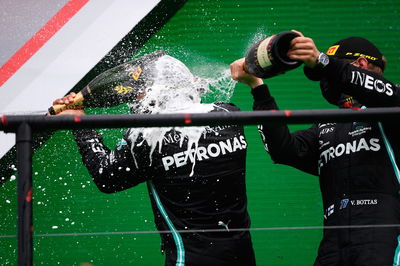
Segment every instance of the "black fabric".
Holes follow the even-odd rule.
[[[327,50],[327,54],[338,58],[355,59],[362,57],[366,58],[369,62],[374,64],[378,66],[383,70],[385,69],[385,65],[383,59],[383,55],[375,45],[371,42],[366,39],[359,37],[348,37],[350,38],[343,39],[337,42]]]
[[[355,122],[351,123],[320,123],[304,130],[289,132],[288,126],[261,125],[259,129],[266,149],[275,163],[286,164],[319,177],[320,187],[323,203],[325,228],[315,265],[340,265],[365,266],[392,265],[398,243],[397,239],[400,234],[400,227],[394,226],[400,224],[400,204],[399,195],[400,187],[385,141],[392,146],[395,164],[400,165],[400,140],[396,122],[382,124],[384,136],[377,123]],[[327,88],[353,96],[367,107],[400,106],[399,87],[380,76],[353,66],[337,59],[331,62],[327,71],[323,71],[321,79],[327,82]],[[266,84],[253,89],[254,110],[267,110],[276,109],[277,105],[269,93],[260,93],[268,90]],[[344,226],[344,229],[329,229],[330,226]],[[364,228],[351,228],[358,225],[367,226]],[[375,88],[373,84],[386,84]],[[363,82],[357,77],[363,77]],[[379,82],[364,82],[366,80]],[[392,225],[387,227],[381,225]]]
[[[200,241],[192,240],[185,240],[186,245],[185,256],[185,265],[192,266],[216,265],[217,266],[231,266],[256,265],[255,258],[249,233],[245,233],[248,235],[239,239],[233,238],[229,239],[217,239]],[[171,254],[167,254],[165,266],[176,266],[176,249],[170,249]]]
[[[399,223],[399,202],[398,198],[376,193],[366,193],[353,196],[354,203],[349,202],[347,207],[340,209],[343,203],[338,201],[334,213],[329,216],[326,224],[346,226],[345,222],[350,221],[353,228],[331,229],[325,229],[323,237],[318,250],[318,255],[313,266],[386,266],[399,265],[394,263],[396,247],[398,249],[398,237],[400,233],[399,227],[394,225]],[[357,228],[357,225],[367,226]]]
[[[186,262],[202,261],[212,265],[235,265],[230,256],[225,257],[218,254],[218,249],[225,254],[229,253],[236,254],[238,262],[247,261],[246,265],[254,265],[254,254],[249,234],[247,230],[250,226],[250,220],[247,210],[247,203],[245,179],[245,171],[247,144],[242,126],[214,126],[206,129],[202,134],[198,144],[195,164],[193,166],[192,155],[186,156],[188,141],[179,131],[173,130],[169,131],[164,135],[161,148],[157,145],[153,151],[143,138],[139,137],[135,143],[131,143],[130,130],[127,131],[123,139],[113,151],[104,146],[100,135],[94,131],[74,131],[83,161],[98,188],[105,193],[112,193],[130,188],[146,181],[148,188],[155,219],[155,223],[158,230],[176,232],[161,234],[164,252],[168,263],[176,264],[178,257]],[[236,106],[225,103],[216,103],[214,111],[222,112],[239,111]],[[210,232],[183,232],[187,230],[206,230]],[[213,250],[212,245],[216,245],[225,240],[224,244]],[[195,244],[202,247],[197,249],[191,246]],[[230,229],[245,229],[231,231]],[[205,252],[206,246],[210,252]],[[193,146],[191,151],[196,152]],[[214,232],[218,229],[223,231]]]
[[[351,96],[367,107],[377,107],[386,106],[391,107],[398,106],[398,102],[400,97],[400,91],[397,85],[386,79],[383,76],[371,71],[359,68],[342,59],[336,58],[331,58],[329,64],[322,69],[318,69],[304,68],[304,72],[307,77],[312,80],[319,80],[321,92],[325,99],[332,104],[338,106],[343,97]],[[360,90],[357,88],[363,88]]]

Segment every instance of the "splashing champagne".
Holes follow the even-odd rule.
[[[75,109],[83,107],[109,107],[130,102],[151,82],[151,71],[152,63],[166,54],[161,50],[143,56],[132,61],[119,65],[104,72],[97,76],[76,95],[73,103],[67,105],[63,104],[58,104],[51,106],[48,110],[49,113],[53,115],[57,114],[67,109]]]

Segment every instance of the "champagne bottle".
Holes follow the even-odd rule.
[[[245,60],[244,68],[246,72],[260,78],[269,78],[284,73],[301,65],[301,62],[295,61],[288,58],[287,53],[290,48],[290,43],[292,39],[301,36],[293,31],[285,31],[274,35],[272,35],[267,38],[256,43],[249,49],[246,55]]]
[[[52,115],[57,114],[67,109],[75,109],[83,106],[86,107],[109,107],[114,106],[134,100],[138,93],[142,91],[152,79],[151,71],[154,66],[154,62],[159,58],[165,55],[165,51],[159,50],[141,57],[129,62],[121,64],[102,73],[97,76],[92,80],[75,96],[73,103],[67,105],[63,104],[57,104],[50,107],[47,111]]]

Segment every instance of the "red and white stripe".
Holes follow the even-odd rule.
[[[34,110],[45,110],[49,107],[53,100],[64,95],[74,87],[79,80],[87,73],[139,22],[158,4],[161,0],[120,0],[108,1],[70,0],[38,31],[12,56],[0,68],[0,113],[27,112]],[[15,134],[5,134],[0,131],[0,159],[15,143]]]

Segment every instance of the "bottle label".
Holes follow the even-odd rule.
[[[259,45],[257,51],[257,59],[259,64],[263,69],[272,65],[272,63],[270,59],[268,49],[269,51],[269,46],[271,41],[275,35],[273,35],[263,40]]]
[[[50,114],[54,115],[59,113],[65,110],[70,109],[80,109],[82,106],[84,101],[84,97],[82,93],[83,92],[78,92],[75,97],[73,102],[67,105],[63,104],[56,104],[49,108],[49,110]]]

